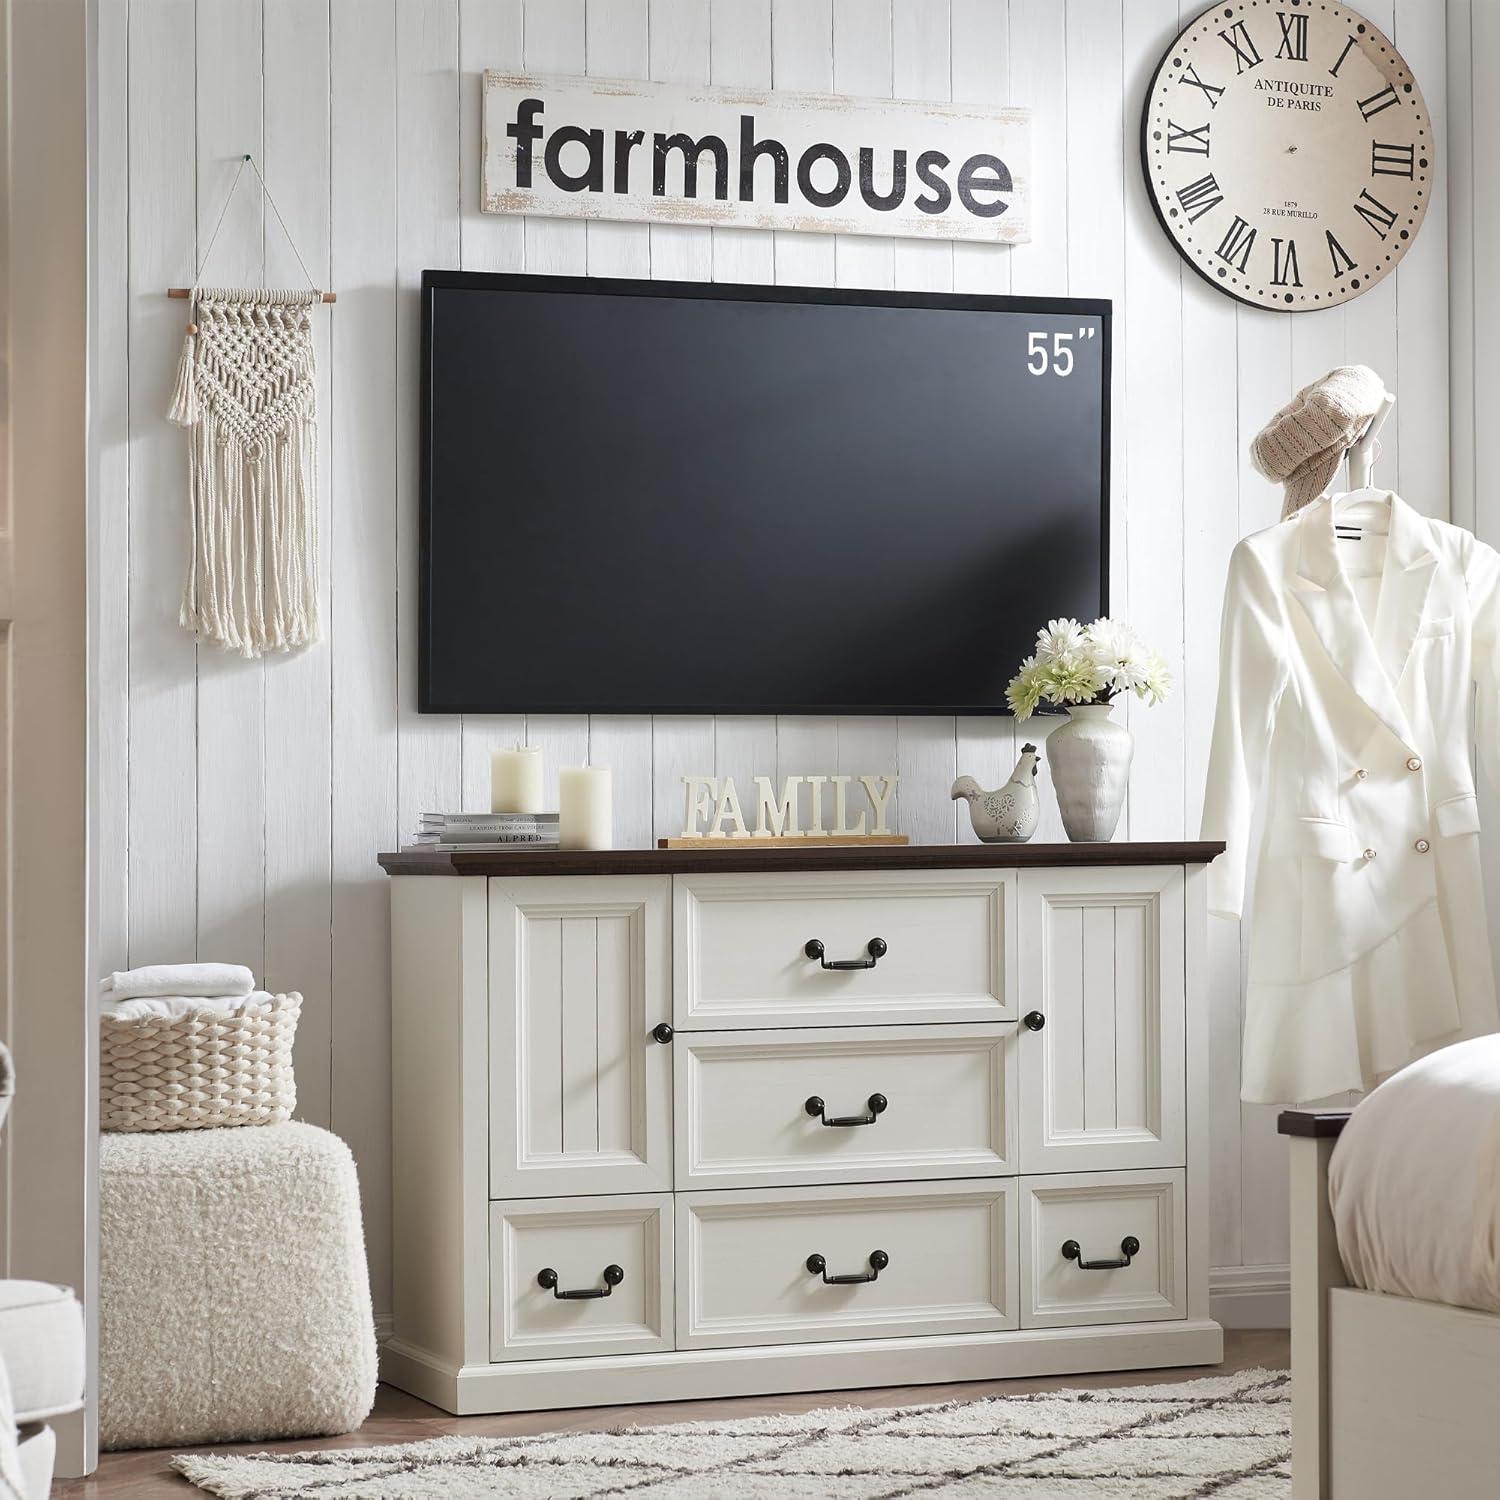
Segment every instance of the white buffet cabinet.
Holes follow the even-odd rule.
[[[454,1413],[469,1413],[1207,1363],[1221,1359],[1222,1331],[1209,1317],[1203,867],[1217,845],[1176,844],[518,854],[448,853],[382,856],[393,881],[395,1300],[383,1378]]]

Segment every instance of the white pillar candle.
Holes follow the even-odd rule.
[[[609,849],[613,847],[611,770],[606,767],[562,767],[559,777],[560,844],[563,849]]]
[[[539,813],[545,810],[542,750],[538,747],[511,747],[493,749],[491,756],[491,813]]]

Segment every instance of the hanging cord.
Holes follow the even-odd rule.
[[[245,153],[241,160],[202,257],[198,262],[193,284],[186,292],[190,307],[176,379],[168,411],[168,420],[187,427],[196,421],[199,411],[195,383],[194,341],[199,331],[195,320],[198,301],[203,288],[203,277],[235,193],[247,166],[252,168],[288,244],[312,292],[312,300],[332,300],[332,294],[322,292],[306,265],[258,165],[251,154]]]
[[[316,389],[310,304],[333,296],[318,289],[256,162],[248,153],[241,158],[196,270],[193,286],[178,293],[192,300],[191,316],[205,316],[203,327],[188,324],[168,419],[189,429],[191,552],[179,620],[201,640],[212,640],[247,657],[305,646],[318,638]],[[235,193],[248,167],[253,168],[266,204],[277,220],[311,290],[270,290],[265,287],[205,289],[203,283]]]
[[[253,169],[265,199],[269,204],[309,287],[321,297],[322,292],[306,265],[259,167],[251,154],[246,153],[242,159],[211,235],[208,245],[198,266],[190,293],[190,301],[195,304],[203,282],[203,275],[237,188],[247,165]]]

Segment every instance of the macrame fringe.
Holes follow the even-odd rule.
[[[273,440],[270,455],[250,452],[210,414],[193,427],[191,442],[192,505],[191,555],[179,620],[200,639],[213,641],[248,658],[270,651],[300,648],[320,641],[316,515],[317,477],[316,426],[298,426]]]
[[[318,475],[313,346],[305,309],[316,294],[254,291],[203,292],[197,333],[186,337],[169,417],[190,429],[191,549],[179,620],[197,636],[248,657],[307,646],[320,640],[317,514]]]

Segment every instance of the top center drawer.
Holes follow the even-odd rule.
[[[674,876],[673,962],[674,1024],[684,1029],[991,1021],[1015,1018],[1014,871],[877,871]]]

